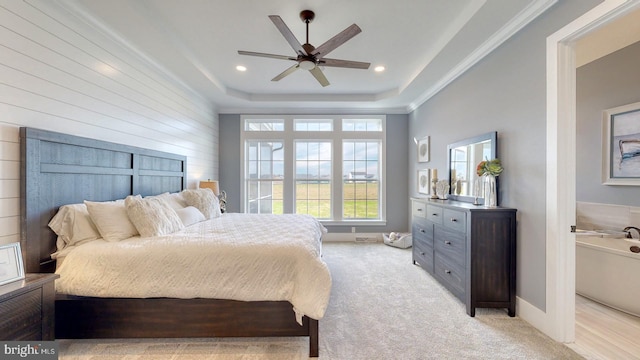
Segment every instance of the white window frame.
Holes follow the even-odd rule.
[[[284,141],[284,166],[283,195],[284,199],[283,208],[284,213],[295,213],[295,140],[323,141],[328,139],[332,144],[332,220],[319,220],[326,225],[364,226],[369,225],[386,225],[386,131],[386,116],[382,115],[241,115],[240,156],[243,172],[242,176],[241,201],[242,212],[246,212],[247,196],[245,165],[245,141],[250,140],[273,141]],[[379,140],[382,145],[380,156],[380,218],[371,220],[363,219],[343,219],[342,178],[342,144],[343,140]],[[342,119],[381,119],[382,131],[342,131]],[[294,131],[294,119],[333,119],[333,131]],[[254,119],[285,119],[284,131],[245,131],[245,121]]]

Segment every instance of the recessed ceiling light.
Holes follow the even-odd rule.
[[[383,66],[376,66],[374,69],[375,72],[383,72],[385,69],[385,67]]]
[[[247,68],[245,66],[239,65],[237,67],[236,65],[236,70],[243,72],[247,70]]]

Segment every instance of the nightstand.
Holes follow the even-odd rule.
[[[46,274],[35,273],[26,275],[25,279],[0,286],[0,341],[55,340],[55,290],[54,281],[60,275],[52,274]]]

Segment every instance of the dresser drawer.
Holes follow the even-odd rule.
[[[434,230],[434,249],[438,257],[439,256],[446,257],[457,266],[464,269],[466,250],[466,234],[450,230],[442,226],[436,226]]]
[[[415,217],[422,218],[426,218],[426,202],[422,201],[414,200],[412,200],[412,216]]]
[[[416,242],[414,238],[412,253],[413,257],[413,261],[418,264],[424,269],[428,271],[429,273],[433,273],[433,247],[427,243],[420,241]]]
[[[427,204],[427,219],[437,224],[442,224],[443,212],[443,208],[439,207],[433,205]]]
[[[434,256],[434,274],[441,282],[449,290],[457,297],[463,301],[464,294],[465,280],[464,269],[462,269],[445,256]]]
[[[448,209],[443,209],[442,221],[443,225],[450,229],[462,232],[466,232],[466,213],[461,211],[454,210]]]
[[[431,245],[433,241],[433,224],[429,222],[425,219],[419,218],[414,218],[412,224],[412,236],[420,240],[428,240]]]

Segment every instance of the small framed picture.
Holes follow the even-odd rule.
[[[602,176],[604,185],[640,185],[640,102],[611,109],[604,110],[603,127],[603,163]]]
[[[429,162],[430,160],[429,147],[429,136],[427,136],[417,141],[418,157],[418,162]]]
[[[418,193],[427,195],[430,194],[430,188],[429,169],[424,169],[422,170],[418,170]]]
[[[0,285],[24,279],[25,276],[20,245],[18,242],[5,245],[0,245]]]

